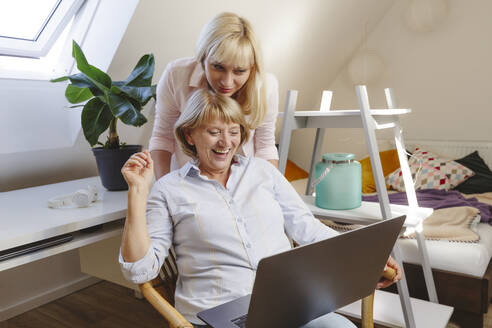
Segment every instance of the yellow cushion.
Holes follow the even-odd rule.
[[[376,192],[376,188],[374,178],[372,172],[372,168],[369,157],[364,157],[360,162],[362,170],[362,192],[367,193]],[[400,167],[398,155],[396,149],[390,149],[392,150],[383,151],[379,153],[383,170],[383,175],[386,176],[394,171]]]
[[[305,171],[289,160],[286,162],[285,176],[288,181],[293,181],[306,178],[310,175]]]

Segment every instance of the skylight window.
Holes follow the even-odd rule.
[[[48,22],[60,1],[56,0],[33,1],[23,0],[12,1],[8,2],[4,0],[3,2],[7,2],[7,10],[0,11],[0,36],[6,38],[21,39],[34,41],[38,38],[46,24]]]
[[[40,58],[46,55],[65,28],[85,0],[0,0],[0,6],[2,9],[0,12],[0,55]]]
[[[72,19],[63,32],[58,38],[49,51],[46,56],[39,58],[35,58],[11,56],[4,56],[0,55],[0,77],[29,78],[50,79],[58,75],[64,74],[68,74],[68,69],[70,66],[69,61],[60,59],[64,45],[67,41],[73,21]]]

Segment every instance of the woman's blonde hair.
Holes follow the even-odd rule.
[[[212,60],[219,63],[229,61],[236,63],[240,66],[251,68],[250,75],[246,83],[234,96],[242,108],[243,113],[248,116],[248,127],[253,130],[262,122],[266,114],[266,95],[264,82],[264,75],[263,64],[260,47],[249,21],[233,13],[221,13],[215,17],[205,25],[200,34],[196,47],[196,60],[204,66],[206,59]]]
[[[186,133],[194,129],[199,127],[203,124],[217,120],[223,121],[228,124],[233,123],[239,124],[241,133],[241,140],[238,149],[249,139],[250,131],[246,122],[240,106],[235,100],[230,97],[225,96],[216,93],[211,90],[203,89],[198,89],[188,99],[181,114],[174,127],[174,133],[176,138],[180,144],[185,154],[196,159],[197,153],[195,146],[188,143],[185,137]]]

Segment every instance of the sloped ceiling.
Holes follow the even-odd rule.
[[[373,0],[369,1],[351,0],[322,0],[320,1],[303,1],[299,4],[305,6],[304,11],[294,10],[292,2],[291,7],[285,6],[282,10],[286,12],[291,11],[289,21],[284,26],[280,26],[267,32],[264,45],[266,51],[268,68],[275,72],[282,85],[289,89],[300,89],[300,105],[312,106],[312,101],[301,101],[305,98],[317,100],[315,105],[319,105],[321,90],[328,87],[334,80],[363,42],[392,5],[394,0]],[[287,35],[281,32],[289,28],[294,26],[298,31],[289,42],[282,43]],[[312,88],[305,88],[308,84]]]

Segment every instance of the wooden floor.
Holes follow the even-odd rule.
[[[167,322],[146,301],[135,298],[133,291],[115,284],[103,281],[79,291],[0,323],[0,328],[50,328],[69,327],[73,328],[104,327],[117,327],[121,328],[130,327],[147,327],[151,328],[162,327],[168,327]]]
[[[131,327],[144,327],[154,328],[159,327],[168,328],[167,322],[145,301],[135,298],[134,291],[109,282],[103,281],[94,285],[52,302],[0,323],[0,328],[55,328],[68,327],[72,328],[103,327],[116,327],[120,328]],[[484,319],[484,328],[492,328],[492,304]],[[446,328],[454,328],[459,327],[451,323]]]

